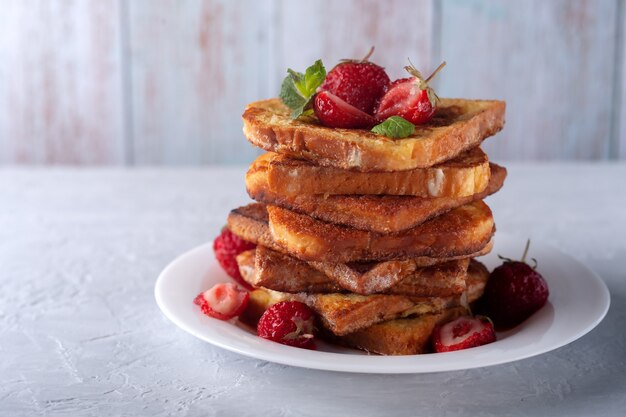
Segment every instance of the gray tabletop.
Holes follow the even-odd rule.
[[[623,416],[626,412],[626,208],[626,165],[538,165],[508,164],[510,174],[503,190],[488,201],[494,212],[498,230],[525,235],[551,244],[583,261],[603,278],[611,292],[612,304],[606,319],[586,337],[551,353],[505,365],[458,372],[416,375],[382,375],[346,374],[299,369],[246,358],[209,345],[181,331],[163,317],[153,298],[154,281],[163,267],[179,253],[212,239],[224,223],[228,210],[247,201],[242,177],[246,167],[193,170],[141,170],[3,169],[0,174],[0,415],[134,415],[339,416],[410,415]]]

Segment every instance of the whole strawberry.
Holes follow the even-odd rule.
[[[257,333],[260,337],[283,344],[291,346],[309,349],[315,349],[314,336],[314,328],[315,314],[306,304],[295,301],[283,301],[273,305],[264,312],[259,321],[257,327]]]
[[[530,242],[528,241],[521,261],[514,261],[504,257],[505,261],[501,266],[494,269],[489,278],[482,301],[486,312],[493,320],[497,329],[506,329],[518,325],[544,306],[549,296],[549,288],[543,277],[532,267],[525,262]]]
[[[247,289],[252,289],[252,287],[244,280],[239,271],[238,265],[236,261],[236,256],[245,251],[256,248],[255,244],[244,240],[232,233],[229,229],[225,227],[222,230],[221,234],[214,240],[213,247],[216,258],[218,262],[227,274],[231,277],[238,283]]]
[[[350,105],[355,107],[365,113],[372,115],[377,105],[379,99],[381,98],[390,82],[390,80],[384,69],[368,60],[374,51],[373,46],[367,55],[361,60],[345,60],[336,66],[327,74],[325,79],[320,88],[321,91],[327,91],[335,95]]]
[[[446,63],[444,62],[425,80],[419,71],[411,65],[404,68],[413,77],[400,79],[395,81],[391,84],[382,98],[376,110],[375,115],[379,120],[384,120],[392,116],[399,116],[416,125],[423,124],[429,121],[433,117],[439,99],[428,83]]]
[[[496,336],[493,324],[487,317],[479,316],[474,317],[464,316],[437,327],[433,330],[432,341],[434,352],[445,352],[461,350],[479,346],[491,343],[496,340]]]

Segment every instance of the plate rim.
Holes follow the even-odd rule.
[[[168,263],[158,276],[154,288],[154,294],[157,305],[165,317],[178,327],[193,336],[212,345],[247,357],[301,368],[340,372],[379,374],[414,374],[448,372],[493,366],[522,360],[558,349],[582,337],[594,329],[606,317],[611,303],[609,290],[602,278],[589,267],[572,256],[553,246],[543,242],[534,243],[547,247],[573,262],[579,268],[583,269],[594,281],[601,293],[603,308],[600,314],[585,327],[554,344],[521,354],[513,358],[503,356],[487,362],[468,363],[462,367],[454,367],[447,369],[441,365],[418,364],[408,368],[401,364],[408,359],[416,359],[425,355],[384,356],[375,354],[369,355],[365,354],[353,355],[341,353],[318,351],[298,350],[298,354],[293,355],[295,348],[268,341],[258,338],[259,342],[267,345],[267,349],[259,349],[252,347],[245,349],[239,348],[219,339],[210,338],[198,333],[193,326],[178,317],[176,313],[170,310],[163,292],[163,286],[167,276],[180,264],[200,253],[212,248],[212,241],[208,241],[182,253]],[[370,358],[371,364],[354,363],[349,360],[341,362],[333,360],[347,357],[362,358]],[[515,235],[501,232],[496,237],[505,240],[525,240]],[[437,356],[442,355],[458,354],[460,352],[438,353]],[[304,359],[302,352],[312,356]],[[208,258],[210,263],[217,263],[213,258]]]

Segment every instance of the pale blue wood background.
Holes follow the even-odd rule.
[[[486,143],[486,149],[494,160],[601,160],[626,158],[625,92],[624,0],[542,0],[518,1],[473,0],[303,1],[288,0],[244,1],[108,0],[90,1],[0,0],[0,164],[48,164],[181,165],[247,163],[258,153],[242,136],[240,116],[247,102],[276,95],[287,65],[300,70],[320,56],[331,67],[338,59],[362,56],[371,44],[377,47],[373,60],[386,67],[392,77],[400,76],[407,57],[427,73],[445,58],[448,65],[435,82],[441,96],[506,99],[508,105],[506,130]]]

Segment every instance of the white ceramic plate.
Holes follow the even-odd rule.
[[[204,316],[192,301],[196,295],[216,283],[230,280],[215,261],[211,243],[200,246],[180,256],[167,266],[158,278],[155,289],[155,297],[160,308],[171,321],[187,332],[216,346],[254,358],[298,367],[347,372],[380,373],[421,373],[460,370],[512,362],[544,353],[568,344],[589,332],[604,318],[610,303],[609,293],[604,283],[596,274],[573,258],[552,247],[533,241],[529,255],[539,261],[538,269],[548,283],[550,290],[549,302],[538,312],[515,329],[498,334],[498,340],[492,344],[465,350],[447,353],[403,356],[388,356],[368,355],[363,352],[319,342],[317,351],[289,347],[257,337],[253,329],[236,321],[226,322]],[[491,254],[481,259],[490,270],[501,263],[495,254],[520,259],[526,239],[498,233],[495,246]]]

